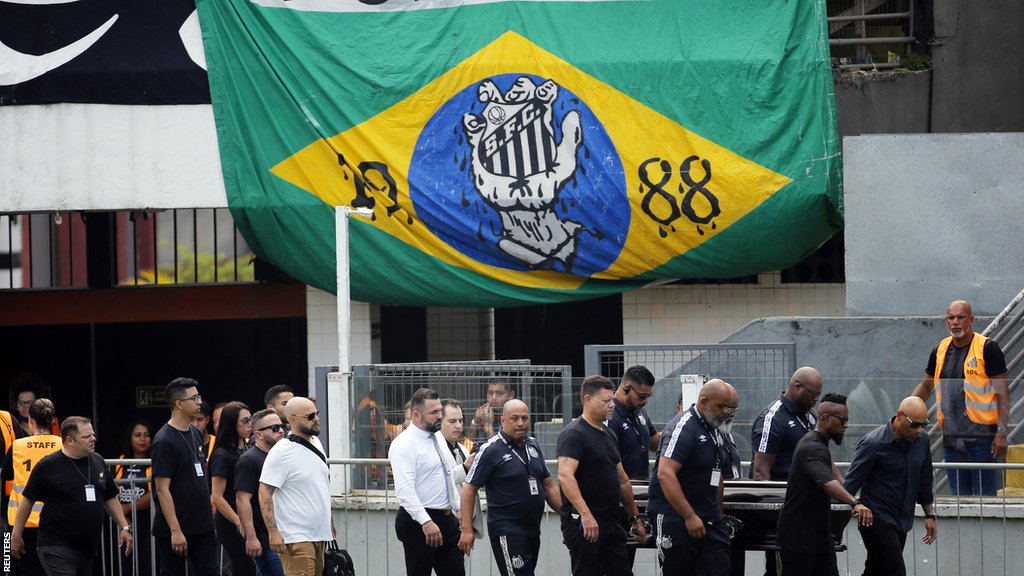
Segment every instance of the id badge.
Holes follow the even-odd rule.
[[[721,476],[721,470],[717,469],[713,469],[710,478],[710,485],[716,487],[720,484]]]
[[[195,471],[197,476],[198,477],[202,477],[204,476],[203,467],[201,463],[199,462],[194,462]]]
[[[529,477],[528,484],[529,482],[530,495],[539,495],[539,489],[537,481],[535,477]]]
[[[85,497],[87,502],[96,502],[96,494],[94,486],[90,484],[85,486]]]

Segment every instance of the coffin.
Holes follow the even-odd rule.
[[[787,483],[774,481],[726,480],[724,484],[724,499],[723,506],[726,515],[738,519],[743,525],[735,534],[731,544],[735,550],[778,550],[775,541],[778,515],[784,501]],[[833,501],[831,508],[831,530],[836,550],[841,551],[847,549],[842,542],[843,532],[851,517],[851,511],[848,505]],[[641,513],[646,513],[648,485],[643,481],[633,481],[633,493]],[[654,547],[654,540],[649,538],[644,547]],[[630,544],[635,546],[636,542],[630,537]]]

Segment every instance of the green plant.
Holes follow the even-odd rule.
[[[910,54],[902,59],[900,63],[900,67],[905,69],[914,71],[925,70],[930,70],[933,68],[930,56],[918,54]]]

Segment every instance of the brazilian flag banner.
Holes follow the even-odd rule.
[[[302,281],[332,292],[336,289],[334,205],[372,209],[372,217],[350,217],[352,298],[376,304],[506,306],[590,298],[681,278],[727,278],[780,269],[798,262],[842,226],[841,165],[823,0],[197,0],[226,188],[234,219],[255,253]]]

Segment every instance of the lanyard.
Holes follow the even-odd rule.
[[[530,463],[532,460],[526,441],[524,439],[524,451],[526,454],[526,461],[515,451],[514,447],[505,437],[503,432],[500,436],[505,444],[513,455],[525,466],[529,476],[530,474]]]
[[[691,409],[710,436],[715,447],[715,460],[716,460],[714,468],[716,470],[720,470],[720,453],[719,448],[721,445],[718,434],[719,434],[717,429],[711,429],[700,413],[696,408],[696,405],[692,405]]]
[[[184,435],[187,432],[176,429],[180,434],[182,438],[183,442],[185,442],[192,454],[195,462],[199,464],[199,457],[198,459],[199,450],[199,446],[194,444],[194,436],[192,433],[191,425],[187,431],[190,440],[186,440]]]
[[[72,466],[84,480],[87,487],[91,484],[89,478],[91,475],[91,455],[86,457],[87,461],[87,475],[83,475],[74,460],[65,454],[65,456],[72,465]]]

